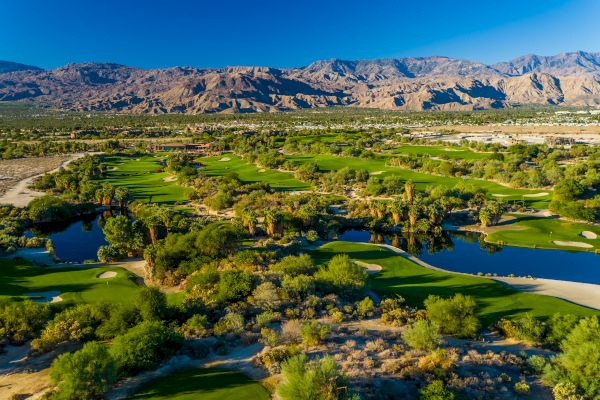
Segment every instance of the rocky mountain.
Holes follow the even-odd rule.
[[[600,105],[600,53],[574,52],[547,57],[530,55],[489,66],[481,63],[443,57],[404,58],[348,61],[335,59],[318,61],[302,68],[280,69],[264,67],[230,67],[215,69],[180,67],[149,70],[108,63],[88,63],[67,65],[53,70],[45,70],[14,63],[0,62],[0,101],[42,101],[63,109],[83,111],[106,111],[140,113],[266,112],[332,106],[336,105],[407,110],[465,110],[508,107],[519,104]]]

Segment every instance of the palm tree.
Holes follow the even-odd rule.
[[[128,188],[126,187],[119,187],[115,189],[114,194],[114,198],[118,205],[120,209],[120,213],[123,215],[125,213],[125,209],[130,201],[132,200],[132,197]]]
[[[257,221],[257,217],[255,212],[252,210],[247,210],[249,211],[245,211],[242,215],[242,224],[248,231],[251,236],[254,236],[256,232]]]
[[[408,204],[412,204],[414,197],[414,184],[411,180],[405,182],[405,197]]]
[[[280,229],[280,225],[282,217],[280,213],[271,210],[267,210],[265,213],[265,220],[266,232],[268,236],[274,236],[279,233]]]

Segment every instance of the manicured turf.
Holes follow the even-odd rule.
[[[130,304],[139,289],[132,274],[120,267],[94,267],[76,266],[43,267],[33,266],[22,260],[1,259],[0,264],[0,297],[17,297],[30,293],[57,291],[64,300],[58,304],[96,303],[104,301]],[[116,277],[105,279],[96,278],[98,275],[107,271],[113,271],[117,273]]]
[[[207,167],[202,168],[202,172],[208,176],[223,176],[232,172],[237,173],[242,183],[266,182],[274,189],[283,190],[309,190],[311,186],[294,178],[292,174],[269,169],[260,169],[255,165],[232,154],[225,154],[221,156],[201,158],[197,160]]]
[[[155,380],[144,387],[129,399],[135,400],[251,400],[267,400],[271,397],[268,391],[262,386],[239,372],[216,369],[191,369],[177,372],[169,376]]]
[[[563,249],[583,251],[595,251],[600,249],[600,227],[590,224],[569,222],[551,218],[544,218],[527,216],[513,215],[516,219],[503,224],[497,229],[506,229],[496,231],[486,236],[485,241],[492,243],[501,243],[513,246],[554,249]],[[587,243],[594,246],[593,248],[567,247],[555,245],[552,241],[566,241]],[[580,235],[584,231],[590,231],[596,233],[598,238],[594,239],[587,239]]]
[[[105,158],[105,164],[107,167],[107,171],[105,180],[116,186],[127,186],[135,199],[145,202],[151,201],[155,203],[173,204],[177,202],[181,202],[186,201],[186,191],[190,190],[178,185],[177,182],[165,182],[165,179],[170,175],[165,172],[155,172],[163,167],[159,163],[160,159],[153,156],[131,157],[111,156]]]
[[[488,152],[476,152],[466,147],[435,145],[403,145],[394,149],[394,154],[423,155],[432,157],[471,160],[477,160],[488,159],[492,153]]]
[[[541,318],[547,318],[556,312],[582,315],[599,314],[598,312],[553,297],[519,292],[486,278],[442,272],[428,269],[414,263],[385,249],[373,245],[347,242],[331,242],[310,253],[316,261],[322,263],[339,253],[347,253],[351,258],[383,266],[383,270],[369,278],[371,288],[379,294],[389,296],[400,295],[405,298],[409,305],[422,307],[423,301],[430,295],[450,296],[456,293],[461,293],[475,297],[478,305],[478,314],[484,326],[494,323],[502,317],[518,317],[528,313]]]
[[[536,190],[513,189],[493,182],[482,180],[438,176],[386,165],[385,159],[370,159],[351,157],[342,157],[330,155],[306,155],[302,156],[288,156],[290,160],[300,163],[306,163],[313,162],[317,164],[321,170],[326,171],[338,170],[345,167],[356,169],[364,169],[371,173],[376,172],[381,172],[378,177],[383,178],[388,175],[396,175],[405,180],[412,180],[418,190],[423,190],[430,186],[437,186],[454,187],[457,183],[462,182],[469,185],[486,189],[490,195],[495,194],[506,195],[501,200],[524,200],[529,207],[546,208],[551,197],[550,194],[542,197],[532,198],[526,198],[521,196],[528,194],[535,194],[540,192]]]

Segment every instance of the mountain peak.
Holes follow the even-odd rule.
[[[7,61],[0,60],[0,73],[5,73],[23,71],[43,71],[43,69],[38,67],[19,63]]]

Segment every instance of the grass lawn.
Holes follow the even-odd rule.
[[[63,299],[59,304],[95,303],[104,301],[130,304],[140,288],[135,282],[134,276],[127,271],[116,266],[104,267],[91,266],[87,267],[43,267],[33,266],[22,260],[14,260],[2,259],[0,263],[0,298],[20,297],[27,293],[58,291]],[[116,277],[105,279],[96,278],[98,275],[107,271],[113,271],[117,273]]]
[[[456,293],[461,293],[475,297],[478,305],[478,314],[484,326],[488,326],[502,317],[517,317],[530,313],[537,317],[546,318],[557,312],[584,315],[598,314],[597,311],[580,306],[552,297],[520,292],[486,278],[449,273],[427,269],[389,251],[373,245],[347,242],[331,242],[310,253],[316,262],[323,263],[336,254],[347,253],[351,258],[366,262],[381,265],[384,269],[379,273],[370,276],[369,280],[370,286],[374,291],[382,295],[392,296],[398,294],[405,298],[409,305],[422,307],[423,301],[430,295],[451,296]]]
[[[225,154],[220,156],[200,158],[198,161],[207,166],[201,169],[206,176],[223,176],[233,172],[237,173],[241,181],[246,184],[258,182],[264,182],[269,184],[273,189],[282,190],[310,190],[310,185],[294,178],[292,174],[269,169],[260,169],[255,165],[232,154]]]
[[[415,184],[417,190],[424,190],[430,186],[438,186],[453,187],[460,182],[477,187],[481,187],[487,190],[489,194],[498,194],[503,195],[502,199],[510,201],[515,200],[524,200],[529,207],[546,208],[551,198],[551,193],[542,197],[528,198],[522,196],[528,194],[535,194],[540,192],[536,190],[515,189],[500,185],[490,181],[471,179],[465,179],[454,177],[446,177],[417,172],[401,168],[386,165],[385,159],[368,159],[352,157],[345,157],[329,155],[303,155],[301,156],[289,156],[288,158],[293,161],[299,163],[306,163],[313,162],[317,164],[322,171],[327,171],[338,170],[345,167],[356,169],[364,169],[371,173],[378,172],[378,177],[383,178],[388,175],[396,175],[405,180],[412,180]]]
[[[128,187],[134,198],[140,201],[147,202],[151,200],[155,203],[173,204],[177,202],[181,202],[186,201],[186,191],[191,190],[178,185],[176,181],[166,182],[164,179],[170,175],[165,172],[155,172],[163,167],[159,163],[160,159],[152,156],[133,157],[113,156],[107,156],[104,163],[107,167],[106,177],[104,180],[116,186],[124,186]]]
[[[477,160],[488,159],[492,153],[488,152],[476,152],[466,147],[435,145],[402,145],[394,149],[393,154],[422,155],[433,157],[456,159]]]
[[[241,373],[234,371],[215,369],[191,369],[177,372],[169,376],[155,380],[133,395],[130,399],[135,400],[201,400],[266,400],[271,398],[269,392],[262,386]]]
[[[513,215],[517,219],[508,221],[495,231],[486,236],[485,241],[492,243],[497,243],[501,242],[507,245],[523,247],[587,251],[591,251],[600,250],[600,227],[590,224],[570,222],[552,218],[535,217],[518,215]],[[588,243],[594,248],[569,247],[556,245],[552,241],[566,241]],[[587,239],[580,235],[584,231],[594,232],[598,238],[594,239]]]

